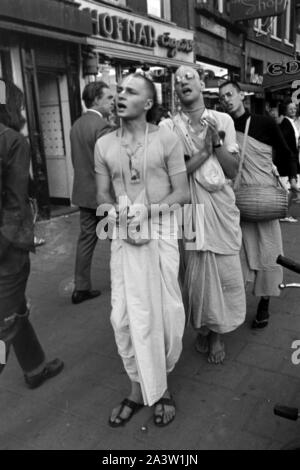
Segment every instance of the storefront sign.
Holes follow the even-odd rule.
[[[300,61],[294,60],[293,60],[284,64],[282,63],[274,63],[270,64],[267,68],[267,74],[271,76],[272,77],[278,77],[286,74],[286,75],[290,76],[293,75],[298,74],[300,79]],[[296,77],[291,77],[294,78]]]
[[[145,25],[141,23],[114,15],[111,15],[107,13],[98,14],[96,9],[91,12],[93,24],[93,34],[101,36],[110,39],[127,42],[148,47],[155,47],[155,37],[156,33],[153,27],[149,25]]]
[[[297,89],[300,85],[300,61],[292,60],[284,64],[282,62],[278,63],[273,63],[268,66],[267,72],[264,76],[263,85],[265,88],[285,86],[289,87],[292,80],[292,88],[297,90],[295,90],[292,95],[292,100],[296,103],[300,103],[300,89]]]
[[[180,51],[188,53],[192,51],[193,49],[193,42],[194,41],[185,39],[177,40],[174,38],[170,37],[170,33],[165,33],[163,34],[158,36],[158,41],[157,39],[158,44],[160,47],[164,47],[168,49],[168,54],[167,52],[168,57],[175,57],[177,51]]]
[[[147,24],[117,15],[112,15],[108,13],[101,13],[97,10],[92,10],[91,14],[93,25],[93,35],[100,36],[109,39],[134,44],[140,46],[151,48],[155,48],[157,44],[161,47],[167,49],[167,57],[175,57],[178,51],[186,53],[192,52],[193,48],[193,41],[189,39],[177,39],[168,32],[164,32],[163,34],[157,35],[156,30],[153,25]]]
[[[286,5],[286,0],[230,0],[230,15],[233,21],[245,20],[257,18],[276,16],[280,15],[284,12]]]

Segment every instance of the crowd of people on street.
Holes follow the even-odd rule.
[[[154,406],[153,420],[156,426],[166,426],[175,419],[176,405],[168,384],[168,375],[174,368],[182,352],[182,340],[186,324],[191,324],[195,332],[195,349],[213,364],[223,363],[226,357],[224,334],[235,330],[244,323],[246,315],[246,293],[249,287],[258,299],[257,311],[251,325],[253,329],[264,329],[270,321],[270,298],[279,296],[279,285],[282,281],[282,269],[275,261],[283,251],[279,218],[251,221],[242,218],[236,202],[237,187],[278,186],[279,174],[285,187],[289,211],[293,200],[298,198],[300,119],[293,101],[269,108],[269,116],[251,114],[244,106],[244,95],[238,83],[230,80],[222,83],[218,94],[224,112],[207,109],[203,98],[204,83],[197,69],[181,65],[175,73],[175,90],[180,106],[174,116],[161,107],[158,124],[156,87],[148,76],[137,72],[129,74],[118,83],[116,96],[104,81],[91,82],[85,87],[82,97],[87,111],[73,124],[70,135],[74,178],[72,202],[80,209],[80,232],[77,244],[75,264],[75,286],[71,300],[74,305],[100,296],[101,291],[92,289],[91,274],[92,260],[101,226],[110,239],[111,303],[111,320],[117,348],[130,382],[130,393],[111,412],[108,422],[111,427],[124,426],[142,406]],[[6,355],[13,346],[28,387],[34,388],[62,371],[64,364],[58,359],[48,361],[30,322],[25,293],[30,269],[29,253],[35,249],[32,214],[28,192],[30,154],[29,145],[20,132],[24,123],[22,115],[23,94],[14,84],[6,82],[6,102],[0,105],[0,339],[6,346]],[[113,127],[111,117],[115,108],[119,125]],[[289,212],[281,221],[296,221]],[[0,364],[0,374],[5,366]],[[95,309],[101,305],[95,301]]]

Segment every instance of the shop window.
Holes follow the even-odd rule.
[[[171,9],[170,0],[147,0],[147,11],[149,15],[151,15],[167,20],[171,21]]]
[[[285,12],[281,15],[274,17],[260,18],[254,20],[254,30],[260,35],[265,35],[270,34],[273,38],[281,40],[284,39],[285,42],[289,44],[293,44],[295,39],[295,23],[294,21],[292,4],[291,0],[287,0]]]
[[[287,43],[293,44],[295,40],[295,29],[294,14],[293,9],[291,4],[291,0],[287,0],[287,5],[285,15],[285,42],[289,42]]]
[[[279,15],[281,16],[272,17],[271,20],[271,28],[270,26],[271,32],[271,37],[275,38],[273,39],[279,39],[281,42],[283,35],[283,16],[285,15]]]
[[[221,13],[225,12],[227,6],[225,0],[197,0],[197,4],[206,4],[213,7],[214,10],[218,10]]]
[[[0,77],[7,80],[12,80],[12,73],[11,58],[9,50],[3,49],[2,51],[0,48]]]

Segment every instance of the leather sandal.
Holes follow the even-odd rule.
[[[108,423],[111,427],[119,427],[124,425],[131,419],[133,415],[139,411],[145,405],[137,403],[127,398],[125,398],[121,403],[121,407],[118,414],[117,415],[114,420],[111,420],[111,418],[109,418]],[[121,416],[123,409],[124,411],[125,406],[129,408],[130,408],[131,412],[127,418],[122,418]]]
[[[163,412],[162,414],[154,413],[153,418],[154,424],[159,427],[163,427],[168,425],[174,420],[176,415],[173,416],[168,422],[164,422],[165,409],[165,405],[174,407],[176,411],[176,406],[174,401],[172,397],[170,396],[169,398],[165,397],[163,397],[155,403],[155,407],[160,404],[163,408]]]
[[[254,319],[251,326],[252,329],[260,329],[264,328],[269,325],[268,324],[269,320],[268,319],[260,320]]]
[[[264,328],[268,326],[269,318],[269,299],[267,299],[261,298],[257,308],[256,318],[253,320],[252,325],[251,324],[252,329],[260,329]]]

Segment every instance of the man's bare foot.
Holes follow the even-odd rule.
[[[165,426],[169,424],[174,420],[176,412],[175,402],[173,400],[169,392],[167,390],[161,399],[155,404],[153,417],[154,419],[154,424],[161,427]]]
[[[109,424],[114,427],[120,426],[129,420],[135,412],[143,406],[143,399],[141,391],[140,384],[136,382],[132,382],[132,389],[130,394],[127,399],[126,399],[119,405],[113,409],[109,420]]]
[[[221,337],[220,334],[213,332],[212,331],[209,337],[209,347],[208,362],[214,364],[218,364],[223,362],[225,358],[225,347],[223,341],[221,341]]]
[[[203,335],[200,333],[199,332],[196,338],[195,347],[195,348],[197,352],[206,354],[209,350],[209,334],[207,335]]]

